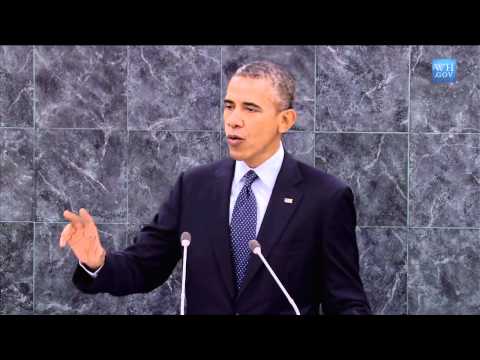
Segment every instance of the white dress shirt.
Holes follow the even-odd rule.
[[[232,183],[230,199],[229,223],[230,223],[235,203],[240,192],[244,185],[245,181],[242,177],[250,170],[254,170],[258,177],[253,183],[251,187],[256,199],[257,207],[257,217],[256,236],[258,236],[258,232],[262,223],[274,186],[284,158],[284,150],[281,142],[279,148],[271,157],[255,168],[250,168],[244,161],[236,161],[234,177]]]
[[[258,236],[258,232],[262,223],[274,186],[284,158],[284,150],[283,145],[281,142],[278,150],[271,157],[255,168],[251,168],[243,161],[235,161],[235,171],[232,183],[230,199],[229,222],[230,224],[235,203],[240,192],[244,185],[245,181],[242,177],[250,170],[254,170],[258,177],[253,183],[251,187],[256,199],[257,207],[257,217],[256,236]],[[80,266],[92,277],[96,277],[103,266],[98,269],[94,272],[89,271],[85,266],[79,262]]]
[[[94,278],[96,278],[98,276],[98,272],[103,268],[103,265],[98,268],[98,269],[93,272],[89,271],[79,260],[79,265],[91,276]]]

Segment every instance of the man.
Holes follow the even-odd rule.
[[[352,191],[344,183],[332,176],[295,160],[283,148],[281,138],[294,124],[297,116],[293,107],[295,80],[283,67],[270,62],[255,62],[239,68],[229,81],[224,102],[224,126],[231,158],[195,168],[180,174],[169,196],[149,225],[143,227],[137,235],[135,244],[122,251],[107,253],[101,244],[94,221],[85,209],[80,209],[79,216],[66,210],[63,216],[72,223],[66,226],[60,238],[60,246],[69,245],[80,262],[73,277],[74,285],[86,293],[106,292],[119,296],[140,292],[148,292],[162,284],[169,276],[182,255],[179,235],[185,231],[191,233],[192,241],[188,251],[186,288],[187,314],[294,314],[292,307],[258,256],[252,255],[248,247],[248,240],[258,239],[263,254],[297,305],[301,314],[319,314],[320,303],[324,314],[369,314],[370,310],[359,274],[358,253],[355,234],[356,218]]]

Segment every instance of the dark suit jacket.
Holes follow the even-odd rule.
[[[228,221],[230,192],[235,163],[232,159],[225,159],[208,165],[196,167],[180,175],[167,200],[160,208],[150,224],[143,227],[137,235],[134,244],[122,251],[108,252],[104,266],[95,280],[78,266],[73,277],[74,284],[82,291],[88,293],[106,292],[119,296],[140,292],[148,292],[162,284],[169,276],[182,255],[179,235],[186,230],[192,234],[192,242],[188,249],[186,287],[186,314],[295,314],[292,308],[258,256],[251,256],[244,282],[239,292],[235,290]],[[285,152],[284,160],[272,193],[257,239],[262,247],[262,252],[303,314],[318,314],[320,303],[324,314],[368,314],[370,310],[359,274],[359,260],[355,234],[356,218],[352,190],[337,178],[297,161]],[[286,197],[294,199],[292,204],[283,201]]]

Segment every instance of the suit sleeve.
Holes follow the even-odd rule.
[[[92,294],[104,292],[119,296],[135,293],[143,293],[148,292],[161,285],[167,280],[181,256],[181,247],[179,239],[179,230],[180,216],[182,209],[182,186],[183,172],[171,191],[167,200],[162,205],[150,224],[144,226],[135,237],[134,244],[121,251],[107,252],[104,265],[96,278],[91,277],[78,265],[73,276],[73,283],[81,291]]]
[[[345,187],[336,192],[329,205],[329,211],[322,225],[322,238],[321,247],[322,257],[320,273],[321,277],[321,286],[322,306],[324,314],[370,314],[371,310],[366,297],[359,272],[359,257],[355,231],[356,225],[356,214],[353,193],[349,187]]]

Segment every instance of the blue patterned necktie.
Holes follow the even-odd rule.
[[[256,199],[251,187],[252,183],[259,177],[253,170],[249,170],[244,176],[245,184],[238,196],[233,210],[230,228],[236,284],[238,290],[241,285],[246,272],[250,253],[248,242],[256,238],[257,214],[257,208]]]

